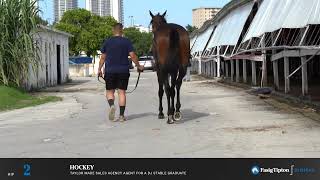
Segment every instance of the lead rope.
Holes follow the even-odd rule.
[[[129,94],[132,93],[137,89],[141,74],[141,70],[140,72],[139,70],[137,80],[135,86],[136,87],[132,90],[128,92],[125,93]],[[103,84],[107,84],[106,83],[106,80],[102,77],[101,76],[98,76],[98,81]],[[100,77],[105,81],[105,82],[102,82],[100,79]],[[145,60],[143,67],[144,65],[145,67],[146,62]]]

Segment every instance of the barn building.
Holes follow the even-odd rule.
[[[300,97],[306,97],[312,100],[320,100],[320,23],[320,0],[315,0],[233,0],[223,7],[219,13],[212,19],[208,21],[198,30],[191,34],[192,71],[205,76],[223,78],[227,81],[238,83],[244,83],[254,86],[272,87],[277,91]]]

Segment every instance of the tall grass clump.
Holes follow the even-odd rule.
[[[36,1],[30,0],[0,0],[0,85],[22,87],[24,82],[27,80],[29,72],[32,71],[36,72],[40,65],[40,61],[39,50],[34,39],[37,29],[36,17],[38,13],[39,9],[35,5]]]

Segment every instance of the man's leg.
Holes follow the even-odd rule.
[[[126,104],[126,90],[119,89],[118,92],[119,98],[120,114],[120,118],[121,116],[124,117],[124,115]]]
[[[120,116],[119,118],[120,122],[122,122],[126,120],[124,116],[124,114],[126,106],[126,91],[128,86],[128,82],[129,80],[130,74],[120,74],[119,77],[118,91],[119,99],[120,112]]]
[[[108,101],[110,108],[113,104],[114,106],[114,101],[115,97],[114,96],[115,90],[107,90],[106,93],[106,97]]]
[[[115,121],[115,113],[114,98],[115,100],[114,94],[115,90],[107,90],[106,93],[106,97],[108,101],[109,107],[110,105],[109,116],[109,120],[114,121]]]

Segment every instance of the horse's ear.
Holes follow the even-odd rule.
[[[150,10],[149,9],[149,13],[152,18],[154,17],[154,16]]]
[[[165,17],[166,16],[167,10],[160,16]]]

